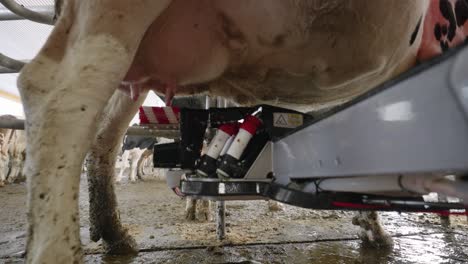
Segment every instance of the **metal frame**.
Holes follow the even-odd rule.
[[[13,0],[0,0],[0,4],[2,4],[6,8],[15,14],[19,17],[30,20],[34,22],[51,25],[54,25],[54,16],[55,12],[53,9],[52,11],[47,9],[40,9],[36,8],[35,11],[24,7]],[[1,20],[10,20],[15,17],[10,14],[5,14]]]
[[[20,71],[16,70],[12,70],[2,66],[0,66],[0,74],[6,74],[17,73]]]
[[[0,4],[2,4],[5,8],[0,8],[0,21],[28,19],[34,22],[50,25],[54,25],[54,20],[55,10],[53,6],[37,6],[26,8],[13,0],[0,0]],[[11,73],[18,73],[22,68],[25,64],[25,62],[19,61],[0,53],[0,74]]]

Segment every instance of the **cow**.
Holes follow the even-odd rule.
[[[136,182],[137,178],[138,168],[138,163],[142,155],[146,150],[147,149],[133,148],[135,149],[126,150],[122,152],[121,158],[122,160],[120,164],[120,170],[115,180],[117,183],[121,182],[124,173],[126,168],[128,163],[129,167],[129,180],[132,182]]]
[[[122,178],[124,172],[128,161],[130,166],[130,173],[129,177],[131,182],[135,182],[137,178],[138,169],[138,165],[139,161],[143,154],[147,150],[151,150],[158,141],[155,137],[135,136],[131,135],[127,135],[124,139],[122,146],[122,154],[121,156],[122,160],[120,170],[115,182],[120,182]]]
[[[117,154],[116,141],[121,137],[149,88],[164,95],[167,104],[175,94],[195,94],[202,93],[229,98],[241,104],[267,103],[303,110],[343,103],[398,75],[416,64],[420,50],[434,48],[428,42],[440,43],[435,48],[452,46],[453,36],[464,27],[466,1],[441,0],[397,1],[375,0],[217,0],[184,1],[180,0],[103,0],[99,1],[57,0],[57,10],[61,11],[54,29],[38,55],[22,69],[18,84],[26,116],[27,145],[25,171],[28,181],[28,222],[27,263],[77,263],[82,261],[78,215],[78,196],[81,164],[87,152],[90,161],[88,165],[92,240],[103,239],[110,252],[127,252],[135,250],[135,242],[121,224],[118,216],[112,179],[113,165]],[[436,3],[439,17],[445,24],[439,25],[441,34],[424,36],[422,30],[434,15],[429,3]]]
[[[24,132],[19,130],[5,129],[0,129],[0,187],[4,186],[7,183],[11,183],[19,179],[22,173],[23,164],[25,159],[25,147],[26,141]],[[0,116],[0,120],[16,120],[17,118],[13,116],[9,115]]]

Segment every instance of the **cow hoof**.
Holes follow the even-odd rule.
[[[196,215],[194,210],[189,210],[187,211],[186,211],[185,215],[185,219],[189,221],[195,221],[196,219]]]
[[[113,255],[130,255],[137,254],[139,250],[138,249],[137,244],[133,237],[129,236],[131,235],[126,234],[123,238],[117,241],[107,241],[104,243],[104,247],[106,251],[106,254]]]
[[[269,201],[268,204],[268,210],[271,212],[275,212],[284,211],[284,205],[281,204],[277,202],[273,202]]]
[[[6,184],[2,181],[0,181],[0,187],[4,187],[5,185]]]
[[[9,184],[13,184],[14,183],[16,179],[7,179],[7,183]]]
[[[197,212],[196,216],[196,220],[200,221],[201,222],[207,222],[211,221],[211,218],[209,213],[205,212]],[[194,218],[193,220],[195,220]]]
[[[368,231],[366,232],[362,232],[360,235],[360,239],[362,240],[362,244],[363,246],[368,248],[385,249],[391,249],[393,246],[393,238],[389,235],[385,233],[386,234],[380,234],[376,235]]]

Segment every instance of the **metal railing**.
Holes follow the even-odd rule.
[[[16,14],[9,9],[0,7],[0,21],[10,21],[21,20],[25,20],[28,19],[23,16]],[[38,14],[53,18],[54,14],[54,7],[52,6],[29,6],[27,9]],[[45,23],[48,24],[50,23]]]
[[[0,53],[0,66],[6,69],[11,71],[18,72],[22,69],[25,64],[24,62],[17,60]]]
[[[19,4],[13,0],[0,0],[0,3],[7,9],[11,11],[10,13],[4,9],[0,14],[0,20],[14,20],[25,19],[30,20],[34,22],[51,25],[55,24],[54,23],[54,18],[55,10],[53,6],[33,7],[27,8]]]
[[[180,132],[177,125],[155,125],[150,127],[138,126],[132,126],[128,128],[126,134],[129,135],[150,136],[159,137],[163,137],[172,139],[176,139],[180,137]],[[0,120],[0,128],[12,129],[19,130],[25,130],[25,120],[20,119],[12,120]]]
[[[0,0],[0,4],[1,4],[5,7],[0,9],[0,21],[13,20],[30,20],[34,22],[50,25],[54,25],[54,17],[55,11],[54,6],[33,6],[27,8],[19,4],[13,0]],[[0,53],[0,74],[5,73],[15,73],[19,72],[25,63],[21,61],[12,58]]]

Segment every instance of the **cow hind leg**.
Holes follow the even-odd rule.
[[[16,181],[21,173],[23,161],[24,141],[25,140],[24,136],[23,131],[14,131],[15,134],[13,144],[10,149],[10,170],[8,174],[7,181],[8,183],[12,183]]]
[[[132,183],[135,183],[137,179],[138,161],[140,158],[143,151],[143,150],[138,149],[134,149],[133,151],[132,149],[132,154],[130,158],[130,173],[129,178]]]
[[[137,164],[137,178],[141,180],[143,180],[143,176],[145,175],[145,167],[148,161],[150,156],[152,155],[152,150],[148,149],[146,149],[142,154]]]
[[[361,227],[361,232],[360,230],[359,236],[363,242],[363,245],[378,248],[391,248],[393,245],[393,241],[391,236],[387,234],[383,228],[380,223],[379,217],[377,212],[372,211],[364,212],[358,212],[356,216],[352,220],[353,224]]]
[[[0,187],[4,187],[8,172],[8,155],[3,155],[0,151]]]
[[[78,213],[78,198],[81,167],[84,158],[95,136],[96,120],[129,68],[145,30],[167,5],[170,1],[154,1],[146,0],[134,1],[130,4],[122,0],[104,0],[100,1],[66,1],[61,15],[51,35],[39,54],[25,67],[17,80],[26,116],[27,146],[25,172],[28,182],[28,220],[27,263],[78,263],[82,261]]]
[[[21,161],[19,157],[14,156],[11,160],[10,163],[11,167],[7,177],[7,183],[12,183],[16,181],[20,173],[21,167]]]
[[[6,135],[2,133],[0,133],[0,187],[4,187],[8,172],[9,155],[8,152],[8,136],[4,136]]]
[[[211,207],[210,209],[211,202],[207,200],[199,200],[197,201],[196,210],[196,219],[199,221],[205,222],[206,221],[212,221],[213,217],[212,218]]]
[[[196,219],[196,209],[197,201],[196,199],[188,198],[186,200],[185,217],[186,220],[193,221]]]
[[[126,131],[131,120],[137,111],[139,106],[145,98],[145,95],[140,95],[139,101],[134,102],[121,91],[116,91],[110,100],[101,117],[96,139],[87,156],[87,168],[90,209],[90,228],[91,240],[96,241],[102,238],[109,254],[124,254],[137,252],[136,241],[129,235],[127,230],[122,226],[119,215],[114,187],[115,164],[120,147],[120,143]]]

